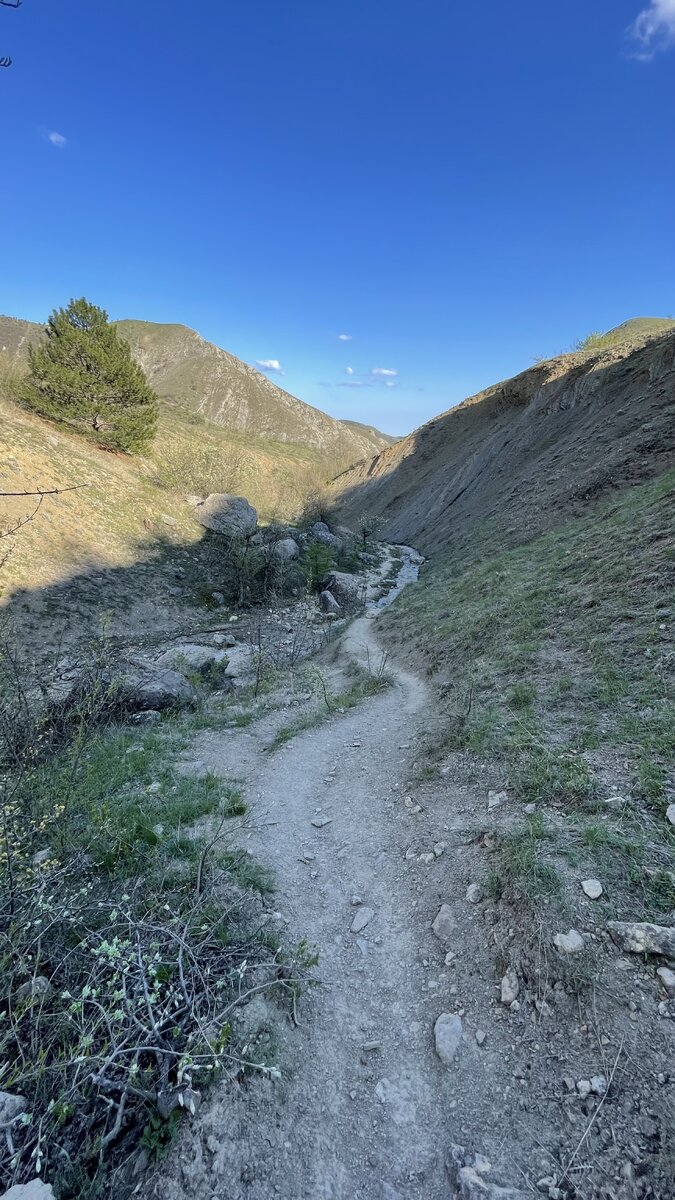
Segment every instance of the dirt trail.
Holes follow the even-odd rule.
[[[205,732],[198,740],[198,754],[211,771],[231,776],[236,765],[257,825],[244,842],[257,859],[274,867],[278,885],[276,900],[291,939],[305,938],[319,950],[321,987],[313,989],[300,1008],[301,1029],[285,1032],[280,1060],[292,1077],[281,1085],[254,1085],[248,1096],[249,1121],[242,1116],[238,1132],[231,1128],[233,1096],[215,1096],[202,1120],[201,1136],[181,1152],[183,1179],[164,1180],[163,1195],[185,1195],[188,1182],[193,1195],[259,1198],[277,1196],[290,1200],[392,1200],[399,1195],[435,1200],[449,1195],[442,1162],[448,1145],[455,1087],[452,1073],[441,1065],[433,1050],[432,1025],[441,1008],[437,991],[427,983],[420,961],[420,942],[429,935],[430,912],[419,911],[415,875],[404,855],[411,835],[401,814],[416,730],[428,699],[421,681],[396,668],[394,686],[348,713],[297,737],[271,756],[263,751],[269,728],[232,736]],[[361,662],[378,658],[373,619],[361,618],[350,627],[341,651]],[[349,930],[356,914],[370,908],[374,916],[358,935]],[[324,818],[331,822],[319,829],[311,823]],[[208,1191],[199,1179],[208,1169]]]

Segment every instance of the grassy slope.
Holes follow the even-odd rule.
[[[672,634],[675,599],[675,471],[670,469],[654,480],[607,500],[587,516],[567,522],[531,543],[460,565],[449,561],[428,572],[420,587],[408,589],[386,617],[383,628],[391,646],[405,646],[410,657],[426,663],[439,688],[445,715],[437,751],[462,750],[477,760],[494,760],[517,801],[536,804],[538,811],[516,830],[503,849],[500,886],[509,879],[535,896],[557,890],[556,855],[584,864],[602,879],[615,911],[623,917],[669,921],[675,908],[675,832],[666,820],[665,809],[675,798],[675,699]],[[604,801],[614,786],[627,803],[609,811]],[[541,821],[544,808],[558,813],[553,827]]]

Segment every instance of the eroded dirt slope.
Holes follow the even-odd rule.
[[[675,454],[675,330],[645,341],[644,335],[597,352],[565,355],[536,366],[465,401],[367,462],[340,476],[333,485],[339,519],[354,524],[365,509],[385,518],[384,535],[389,539],[417,545],[427,556],[461,555],[485,545],[508,546],[528,540],[567,517],[579,514],[597,495],[654,477],[673,462]]]

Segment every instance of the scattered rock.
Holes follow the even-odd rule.
[[[424,865],[428,865],[435,861],[435,856],[433,852],[424,852],[419,857],[419,862],[423,863]]]
[[[312,818],[311,823],[315,828],[319,829],[323,828],[332,823],[332,818],[323,816],[321,817]]]
[[[656,973],[669,997],[675,997],[675,971],[665,967],[658,968]]]
[[[225,605],[225,597],[223,593],[217,590],[211,591],[211,597],[213,601],[217,606],[221,607]]]
[[[446,943],[450,942],[455,935],[457,923],[450,905],[443,904],[433,922],[431,927],[434,934],[438,939]]]
[[[536,812],[536,804],[532,803],[528,803],[524,808],[524,813],[527,815],[534,815]]]
[[[356,913],[350,927],[352,933],[358,934],[368,925],[375,915],[374,910],[368,907],[362,907]]]
[[[324,522],[316,522],[311,529],[311,535],[312,541],[321,543],[328,546],[339,554],[344,546],[341,538],[331,532],[328,527]]]
[[[435,1049],[438,1056],[444,1064],[449,1066],[454,1062],[460,1046],[462,1037],[462,1021],[458,1014],[442,1013],[437,1019],[434,1026]]]
[[[553,941],[555,948],[562,954],[574,954],[582,952],[585,948],[585,943],[581,934],[574,929],[570,929],[567,934],[559,933],[554,936]]]
[[[481,1155],[472,1156],[461,1146],[452,1143],[445,1160],[446,1170],[449,1177],[453,1200],[528,1200],[530,1194],[517,1189],[499,1186],[484,1177],[491,1172],[491,1164]]]
[[[439,857],[443,855],[447,847],[447,843],[443,842],[439,842],[433,845],[433,852],[435,857]]]
[[[591,1080],[583,1079],[577,1082],[576,1087],[578,1094],[583,1098],[587,1097],[591,1092]]]
[[[257,525],[257,513],[244,497],[215,493],[210,495],[195,510],[195,515],[200,524],[210,530],[231,537],[248,538],[255,533]]]
[[[675,957],[675,926],[665,927],[650,923],[609,921],[607,927],[614,942],[623,952],[657,954],[671,957]]]
[[[501,1002],[506,1005],[510,1005],[516,1000],[519,993],[520,987],[517,975],[513,967],[509,967],[506,972],[501,981]]]
[[[508,800],[508,795],[506,791],[497,792],[489,789],[487,805],[488,811],[489,813],[499,807]]]
[[[475,1033],[475,1039],[478,1045],[478,1046],[482,1046],[485,1042],[487,1035],[485,1031],[481,1029],[477,1029]]]
[[[32,858],[32,865],[36,867],[42,866],[53,858],[53,852],[51,848],[47,847],[35,853]]]
[[[599,880],[595,879],[589,879],[582,881],[581,886],[583,891],[587,897],[594,900],[600,897],[603,893],[603,887]]]
[[[466,892],[466,899],[469,903],[476,904],[482,900],[482,890],[480,884],[474,883],[469,885]]]
[[[352,895],[350,902],[352,906],[358,906],[362,905],[363,901],[361,897],[357,895]]]
[[[606,1076],[601,1074],[593,1076],[590,1081],[591,1091],[594,1095],[601,1097],[605,1095],[608,1089],[608,1082]]]
[[[675,826],[675,803],[672,803],[667,807],[666,812],[666,817],[668,821],[671,825]]]

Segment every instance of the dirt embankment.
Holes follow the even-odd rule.
[[[567,517],[579,515],[591,500],[612,489],[624,487],[659,475],[675,459],[675,330],[640,345],[619,345],[598,354],[568,354],[538,365],[463,402],[372,459],[339,476],[333,484],[338,518],[349,525],[366,509],[385,517],[384,537],[417,546],[428,556],[450,551],[459,558],[487,543],[504,547],[527,541]]]

